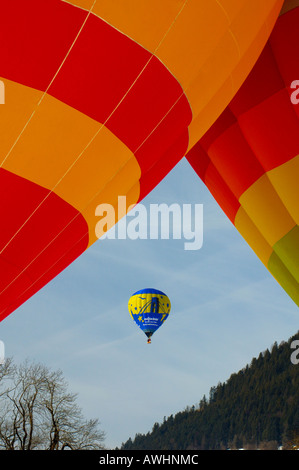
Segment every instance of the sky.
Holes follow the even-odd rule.
[[[61,370],[69,385],[69,391],[78,394],[77,402],[86,418],[99,418],[101,428],[106,434],[105,444],[108,449],[118,447],[130,437],[151,431],[154,424],[193,405],[197,405],[204,395],[209,396],[210,388],[227,380],[275,342],[286,341],[298,331],[298,308],[274,279],[224,214],[186,160],[184,158],[142,202],[147,209],[154,203],[203,205],[203,244],[199,250],[184,250],[184,239],[121,239],[99,240],[65,270],[0,324],[0,339],[5,345],[5,355],[20,363],[26,359],[41,363],[53,370]],[[151,344],[147,344],[147,338],[130,317],[127,306],[130,296],[136,291],[148,287],[158,288],[169,296],[172,306],[168,319],[154,335]]]

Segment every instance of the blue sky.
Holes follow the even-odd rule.
[[[0,324],[0,339],[4,342],[6,356],[12,356],[18,364],[26,358],[40,362],[55,370],[61,369],[69,385],[69,391],[78,394],[78,402],[87,418],[98,418],[106,435],[106,447],[113,448],[138,433],[147,433],[155,423],[190,406],[198,404],[204,393],[207,397],[211,387],[227,380],[231,374],[246,366],[252,359],[274,343],[286,340],[298,331],[298,309],[262,264],[220,209],[186,160],[182,161],[143,202],[148,208],[151,203],[203,204],[203,247],[196,251],[185,251],[183,240],[99,240],[67,269]],[[146,287],[153,287],[164,291],[171,300],[172,308],[168,321],[154,334],[151,345],[146,344],[146,337],[129,316],[127,305],[129,298],[135,291]]]

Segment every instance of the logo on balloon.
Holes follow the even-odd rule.
[[[126,196],[118,196],[118,204],[116,209],[113,205],[104,203],[97,206],[95,214],[100,218],[96,225],[95,230],[97,238],[105,239],[129,239],[133,240],[140,239],[184,239],[184,250],[199,250],[203,244],[203,204],[183,204],[182,207],[178,204],[174,203],[169,206],[165,203],[157,204],[150,204],[148,209],[144,204],[138,204],[127,207]]]

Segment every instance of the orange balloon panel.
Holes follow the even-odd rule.
[[[252,71],[239,91],[226,109],[215,123],[187,156],[188,160],[206,184],[227,215],[270,271],[295,302],[299,305],[299,123],[299,100],[294,99],[299,93],[291,86],[294,80],[299,78],[299,0],[287,0],[266,46]]]
[[[221,113],[248,74],[266,42],[277,18],[282,4],[282,0],[150,0],[72,0],[24,0],[1,1],[0,23],[1,89],[5,89],[5,103],[0,110],[1,141],[0,190],[1,197],[0,214],[3,227],[0,234],[0,320],[5,317],[65,267],[97,239],[95,229],[97,223],[96,208],[101,203],[116,203],[118,194],[127,196],[127,206],[137,203],[165,176]]]

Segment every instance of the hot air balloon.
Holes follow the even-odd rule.
[[[272,30],[282,5],[282,0],[75,0],[1,0],[0,31],[0,72],[1,88],[5,90],[5,104],[0,105],[0,203],[0,320],[2,320],[65,268],[98,239],[95,229],[98,219],[95,209],[102,203],[112,204],[117,212],[118,195],[126,196],[128,207],[137,203],[154,188],[209,128],[228,104],[252,68]],[[116,213],[116,221],[124,215]]]
[[[128,304],[128,309],[131,316],[141,330],[145,333],[148,338],[147,343],[151,344],[151,337],[154,333],[165,321],[169,316],[171,305],[170,301],[166,294],[159,290],[151,288],[147,288],[135,292],[130,298]]]
[[[299,305],[299,122],[299,108],[296,98],[298,91],[294,85],[299,77],[299,2],[287,0],[266,46],[249,76],[229,105],[210,129],[186,156],[188,160],[211,192],[229,218],[265,265],[297,305]]]

